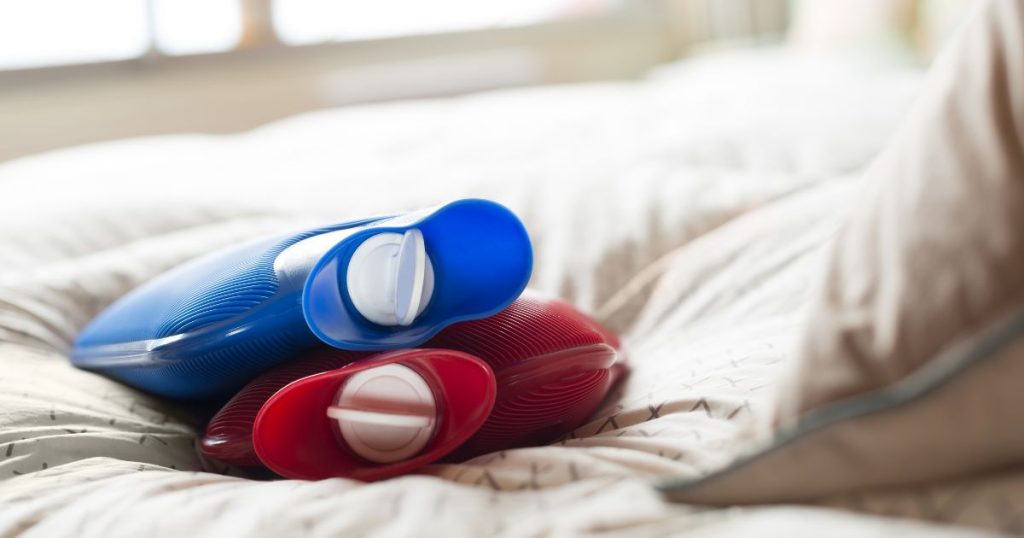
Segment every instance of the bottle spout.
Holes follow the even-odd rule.
[[[414,228],[402,233],[385,232],[370,236],[357,247],[350,258],[346,272],[346,286],[353,305],[362,316],[373,323],[384,326],[409,326],[426,307],[433,293],[434,281],[433,269],[422,233]]]
[[[375,463],[390,463],[411,458],[420,452],[433,436],[437,420],[437,404],[432,391],[424,379],[412,369],[400,364],[389,364],[355,373],[341,388],[334,404],[327,408],[326,415],[335,420],[342,439],[351,450],[362,458]]]

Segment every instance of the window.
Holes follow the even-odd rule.
[[[174,55],[219,52],[233,49],[239,44],[242,33],[242,19],[238,0],[151,0],[153,13],[153,41],[156,49],[165,54]]]
[[[146,6],[142,0],[0,0],[0,68],[20,68],[72,63],[82,63],[126,59],[141,56],[149,47]]]
[[[343,41],[480,29],[495,27],[518,26],[601,11],[613,4],[611,0],[520,0],[499,2],[482,0],[376,0],[372,1],[304,0],[273,0],[273,24],[284,43],[296,45],[328,41]]]
[[[83,0],[0,0],[0,70],[123,60],[149,56],[198,54],[229,51],[240,46],[247,21],[269,20],[280,41],[286,45],[303,45],[333,41],[346,41],[524,25],[607,12],[621,0],[520,0],[501,2],[473,0]],[[246,45],[268,45],[257,41]]]

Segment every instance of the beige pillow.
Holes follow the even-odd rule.
[[[838,236],[793,369],[779,391],[777,430],[771,441],[728,468],[701,479],[676,481],[663,488],[671,498],[687,502],[723,504],[813,500],[828,495],[937,481],[1024,463],[1024,214],[1024,1],[993,0],[978,10],[957,43],[938,63],[915,112],[868,172],[869,189]]]

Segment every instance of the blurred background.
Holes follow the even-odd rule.
[[[925,63],[963,16],[964,0],[521,0],[506,2],[455,0],[0,0],[0,161],[65,146],[142,135],[186,132],[231,133],[308,110],[369,102],[454,95],[495,88],[640,78],[655,66],[710,48],[784,43],[810,52],[822,49],[867,50]]]

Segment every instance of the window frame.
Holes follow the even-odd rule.
[[[271,59],[283,60],[299,56],[368,53],[371,57],[381,50],[407,46],[413,49],[438,49],[445,52],[467,50],[478,44],[488,46],[515,45],[519,41],[528,41],[558,31],[585,31],[596,26],[632,25],[642,21],[650,23],[649,10],[637,7],[637,0],[624,0],[608,11],[579,17],[541,21],[532,24],[392,36],[370,39],[347,40],[295,45],[286,44],[278,38],[273,25],[272,0],[239,0],[242,22],[242,34],[235,48],[224,51],[175,55],[161,52],[155,44],[153,0],[147,0],[147,9],[150,41],[146,51],[140,56],[125,59],[9,68],[0,68],[0,89],[82,78],[88,78],[167,69],[171,70],[196,66],[214,66]]]

